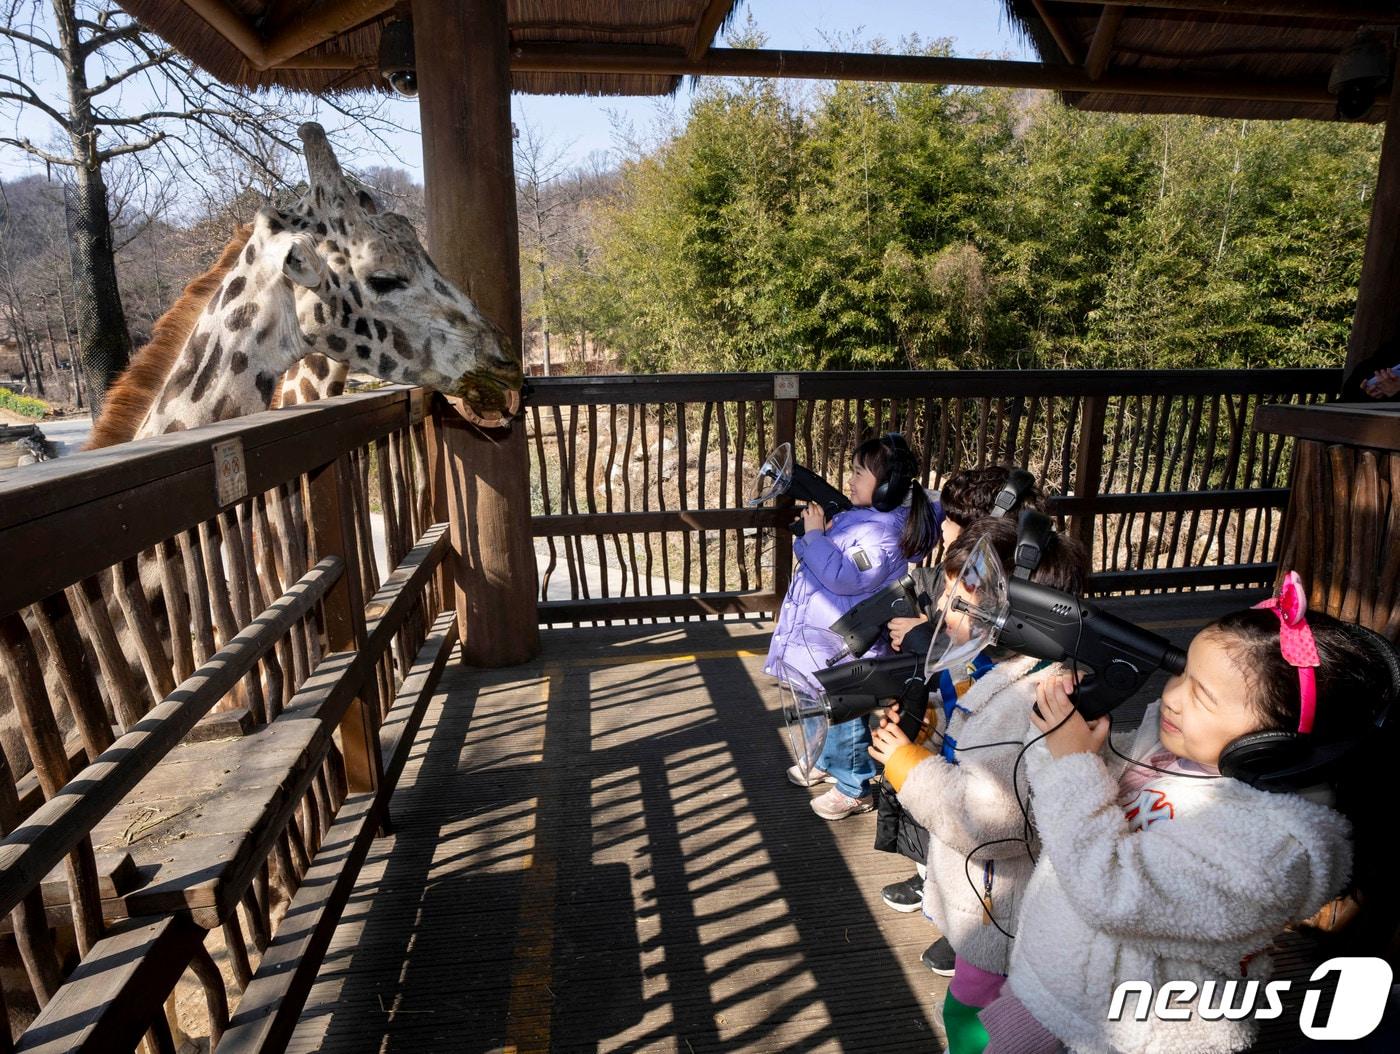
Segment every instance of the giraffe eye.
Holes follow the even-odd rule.
[[[377,274],[368,277],[367,284],[376,294],[381,295],[407,287],[407,279],[401,276]]]

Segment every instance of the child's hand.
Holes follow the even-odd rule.
[[[824,533],[826,526],[826,519],[824,511],[817,503],[810,503],[803,509],[802,517],[805,533]]]
[[[888,624],[892,647],[896,650],[900,650],[905,636],[910,629],[922,623],[927,621],[927,617],[922,615],[917,618],[895,618],[890,620]]]
[[[1098,753],[1109,734],[1110,724],[1107,715],[1087,722],[1075,708],[1068,694],[1074,687],[1073,676],[1045,678],[1037,687],[1037,710],[1032,710],[1031,721],[1041,732],[1047,732],[1046,743],[1053,757],[1057,758],[1074,753]]]
[[[901,747],[911,742],[898,725],[899,712],[897,706],[891,706],[887,710],[878,727],[872,734],[872,744],[868,749],[869,755],[882,764],[886,764],[894,753]]]
[[[1374,399],[1382,399],[1400,392],[1400,372],[1393,367],[1388,370],[1379,370],[1365,385],[1367,395]]]

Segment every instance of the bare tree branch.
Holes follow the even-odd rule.
[[[81,163],[73,158],[56,155],[35,146],[27,138],[21,139],[16,139],[8,137],[0,137],[0,144],[13,146],[41,159],[50,164],[74,167],[78,167]]]
[[[112,75],[95,85],[85,90],[84,94],[89,98],[101,95],[131,77],[143,71],[159,65],[175,55],[176,51],[172,48],[158,52],[117,74]]]

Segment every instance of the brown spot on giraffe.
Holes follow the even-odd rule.
[[[245,371],[248,365],[248,357],[243,351],[236,351],[231,355],[230,365],[231,371],[235,374],[240,374]]]
[[[190,395],[191,402],[199,402],[203,397],[212,379],[220,361],[222,353],[222,346],[220,341],[216,340],[206,362],[200,371]]]
[[[236,399],[231,395],[226,393],[219,398],[214,407],[213,416],[215,421],[223,421],[240,416],[240,410]]]
[[[246,285],[246,278],[242,275],[236,275],[226,284],[221,306],[227,307],[243,293]]]
[[[304,377],[300,379],[299,388],[299,393],[303,402],[309,402],[316,401],[319,397],[315,387],[312,383],[309,378]]]
[[[237,332],[247,328],[256,316],[259,310],[259,305],[255,302],[250,302],[241,305],[228,313],[224,320],[224,324],[229,331]]]

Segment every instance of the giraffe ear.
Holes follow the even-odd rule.
[[[294,284],[313,289],[318,287],[325,281],[325,262],[316,250],[313,240],[308,235],[300,234],[288,237],[286,250],[281,266],[282,273]]]

